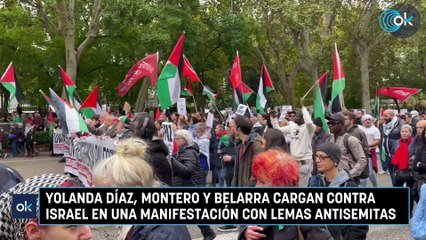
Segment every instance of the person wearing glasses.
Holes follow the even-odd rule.
[[[344,142],[345,127],[344,123],[345,119],[342,113],[335,113],[327,118],[330,131],[333,136],[329,141],[334,143],[340,147],[342,153],[342,157],[339,163],[338,167],[348,171],[353,179],[359,184],[359,177],[364,169],[367,165],[367,160],[362,146],[360,140],[355,137],[351,136],[348,137],[348,144],[347,144],[350,149],[347,149]]]
[[[256,179],[256,187],[280,187],[284,186],[289,187],[299,187],[299,164],[296,159],[284,151],[277,149],[270,149],[261,153],[255,157],[252,168],[253,174]],[[242,230],[237,240],[258,240],[262,239],[266,240],[273,239],[290,239],[321,240],[331,240],[332,236],[325,226],[311,226],[307,225],[299,226],[290,226],[286,225],[272,226],[267,226],[245,226]]]
[[[359,186],[352,178],[348,171],[337,167],[342,159],[342,155],[340,147],[334,143],[330,142],[326,142],[317,147],[315,154],[315,159],[317,167],[318,173],[319,171],[317,187],[354,187]],[[328,229],[334,240],[347,239],[365,239],[367,232],[363,226],[329,226]],[[361,238],[355,238],[355,233],[357,236],[361,236]]]

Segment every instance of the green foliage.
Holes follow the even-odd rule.
[[[184,52],[204,84],[221,94],[218,103],[220,108],[228,107],[233,100],[228,75],[237,51],[239,51],[244,82],[257,92],[261,62],[265,61],[276,89],[269,97],[273,105],[280,105],[289,100],[288,96],[294,89],[294,98],[299,99],[313,84],[312,71],[316,71],[319,76],[328,69],[332,74],[334,41],[338,44],[339,51],[343,64],[347,85],[345,93],[345,102],[348,107],[357,107],[361,106],[360,61],[356,47],[354,33],[364,2],[319,1],[261,0],[224,1],[174,0],[139,1],[103,0],[102,13],[99,33],[94,42],[85,51],[80,60],[77,78],[77,90],[82,100],[86,98],[95,85],[99,85],[102,102],[120,106],[126,101],[135,104],[142,80],[123,98],[118,98],[116,88],[131,67],[145,55],[160,51],[160,72],[181,33],[185,31]],[[37,94],[39,88],[45,91],[50,87],[59,92],[63,86],[57,65],[65,66],[64,40],[61,35],[42,24],[43,14],[33,7],[36,1],[7,1],[4,7],[0,8],[0,56],[0,72],[13,60],[17,80],[21,83],[28,103],[40,106],[46,106],[44,99]],[[381,86],[400,86],[426,88],[425,42],[426,34],[421,28],[413,37],[403,40],[387,36],[385,43],[371,50],[369,62],[370,74],[370,91],[373,95],[377,83]],[[75,15],[77,31],[76,43],[80,44],[86,36],[92,1],[76,1]],[[369,28],[366,40],[370,40],[382,32],[376,20],[382,9],[376,8],[372,22],[365,23]],[[193,86],[198,109],[208,104],[206,97],[201,95],[202,86],[196,82]],[[53,23],[57,17],[55,0],[42,1]],[[335,20],[329,33],[325,35],[326,19],[335,13]],[[295,71],[294,87],[287,85],[283,79],[290,76]],[[423,1],[417,8],[422,16],[426,15]],[[308,95],[306,104],[312,104],[312,96]],[[248,102],[254,106],[254,96]],[[192,98],[187,98],[188,103],[193,103]],[[302,33],[308,34],[308,39],[304,38]],[[394,1],[385,1],[392,6]]]
[[[52,137],[49,132],[50,131],[39,131],[41,132],[37,132],[35,140],[36,141],[38,145],[45,144],[51,144],[52,142]]]

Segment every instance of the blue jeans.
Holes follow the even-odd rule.
[[[374,187],[377,187],[377,180],[372,164],[372,160],[370,156],[368,159],[369,175],[369,179]],[[367,179],[360,179],[360,186],[367,186]]]
[[[218,174],[219,182],[219,186],[222,187],[225,185],[225,179],[227,171],[227,168],[226,167],[222,167],[221,169],[220,167]]]
[[[11,145],[12,143],[12,153],[14,157],[16,157],[18,153],[18,147],[17,142],[13,141],[12,141]]]

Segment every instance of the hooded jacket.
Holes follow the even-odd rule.
[[[357,240],[366,239],[369,227],[367,226],[329,226],[328,229],[333,237],[334,240]],[[354,187],[358,186],[347,171],[339,168],[339,173],[332,181],[328,186],[331,187]],[[318,186],[321,187],[326,187],[327,185],[325,179],[325,177],[322,173],[317,176],[319,177]]]
[[[264,240],[277,240],[294,239],[317,240],[329,240],[333,239],[326,227],[320,226],[282,226],[284,227],[278,226],[262,226],[264,229],[263,234],[268,235]],[[237,240],[245,240],[244,235],[247,227],[245,227],[239,236]],[[299,232],[300,229],[300,234]]]

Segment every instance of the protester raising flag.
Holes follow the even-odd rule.
[[[216,101],[219,95],[214,93],[209,87],[205,86],[203,86],[203,90],[202,95],[206,95],[210,100],[212,103],[216,103]]]
[[[198,76],[194,69],[192,67],[190,63],[186,57],[187,56],[183,56],[184,61],[183,76],[185,77],[187,76],[191,81],[196,82],[201,82],[201,81]]]
[[[49,89],[51,97],[51,102],[53,106],[61,124],[62,130],[64,134],[80,132],[89,132],[87,126],[84,121],[82,117],[75,108],[63,99],[58,96],[52,89]]]
[[[343,109],[344,100],[343,99],[343,92],[345,88],[345,79],[342,65],[338,52],[337,48],[337,44],[335,44],[334,59],[333,80],[332,90],[331,101],[331,111],[332,113],[341,112]]]
[[[103,111],[98,103],[98,87],[97,85],[94,89],[82,104],[80,107],[79,111],[87,118],[91,118],[92,116],[100,114]]]
[[[161,108],[163,110],[168,108],[178,101],[180,97],[181,87],[181,81],[184,62],[183,59],[183,53],[184,33],[182,33],[166,64],[163,69],[158,80],[157,88],[158,96]]]
[[[15,108],[17,107],[19,102],[25,99],[21,88],[18,81],[16,80],[13,66],[12,62],[11,62],[2,77],[0,81],[3,86],[9,91],[10,95],[8,105],[8,109]]]
[[[318,81],[314,105],[314,118],[320,118],[322,122],[323,128],[328,132],[328,128],[326,120],[325,121],[326,105],[327,88],[328,82],[328,72],[327,72],[322,75]]]
[[[267,103],[267,99],[266,95],[273,90],[274,90],[273,84],[270,77],[265,65],[263,64],[262,63],[260,78],[258,92],[256,100],[256,107],[258,111],[262,114],[265,114],[265,111]]]
[[[153,87],[156,85],[158,76],[157,71],[158,73],[158,64],[159,56],[158,52],[149,55],[144,58],[137,63],[129,70],[124,79],[118,86],[118,96],[122,97],[143,77],[149,76],[151,80],[151,86]]]

